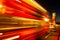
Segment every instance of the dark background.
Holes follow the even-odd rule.
[[[39,4],[43,6],[49,13],[49,14],[51,18],[52,13],[55,12],[56,12],[56,16],[57,14],[56,18],[56,22],[60,22],[60,0],[36,0]]]

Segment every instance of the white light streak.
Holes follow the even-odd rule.
[[[16,1],[20,3],[21,3],[21,1],[17,0]]]
[[[15,36],[13,37],[11,37],[3,40],[13,40],[19,38],[21,36]]]

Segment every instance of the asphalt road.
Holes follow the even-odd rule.
[[[47,35],[42,39],[47,40],[60,40],[59,34],[60,30],[59,32],[60,28],[60,25],[56,26],[54,27],[56,28],[51,29],[51,30],[48,35]]]

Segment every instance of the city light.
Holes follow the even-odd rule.
[[[49,29],[50,28],[55,28],[54,25],[50,25]]]
[[[44,21],[48,22],[50,20],[48,18],[44,18]]]
[[[0,8],[2,8],[4,6],[0,4]]]
[[[49,25],[48,27],[49,23],[48,25],[50,19],[46,16],[50,16],[47,14],[49,12],[46,10],[39,4],[34,0],[1,0],[0,3],[0,12],[2,15],[0,17],[0,27],[1,25],[0,29],[1,33],[0,31],[0,40],[33,40],[37,39],[38,40],[39,37],[40,39],[40,37],[45,35],[43,34],[45,34],[49,31],[49,27],[48,29]],[[53,26],[54,25],[50,26],[53,27]],[[46,23],[48,24],[47,26]],[[42,17],[43,16],[45,17]]]

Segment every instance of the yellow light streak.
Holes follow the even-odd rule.
[[[45,13],[48,11],[46,10],[39,4],[34,0],[23,0],[23,1],[36,8],[42,12],[46,12]]]
[[[41,21],[39,20],[31,19],[19,17],[12,17],[12,19],[24,20],[25,20],[28,21],[26,20],[35,21]]]
[[[9,27],[0,28],[0,30],[8,30],[19,29],[27,28],[31,28],[35,26],[26,26],[22,27],[24,26],[16,27],[11,27],[13,26]],[[37,26],[36,25],[36,27],[37,27]]]
[[[15,26],[14,24],[10,25],[9,26],[7,22],[7,25],[2,25],[4,26],[0,27],[0,30],[8,30],[19,29],[26,28],[30,28],[35,27],[33,28],[39,27],[40,24],[40,27],[44,25],[44,24],[43,20],[39,20],[31,19],[24,18],[16,17],[12,17],[11,16],[12,20],[20,22],[20,23],[16,23],[19,24]],[[21,21],[22,21],[23,22],[21,22]],[[15,22],[14,21],[14,23],[15,23]],[[13,26],[12,27],[12,25],[13,25]],[[19,25],[19,26],[18,27],[18,25]],[[21,26],[20,27],[20,25],[21,25]],[[16,26],[17,26],[17,27],[16,28]]]

